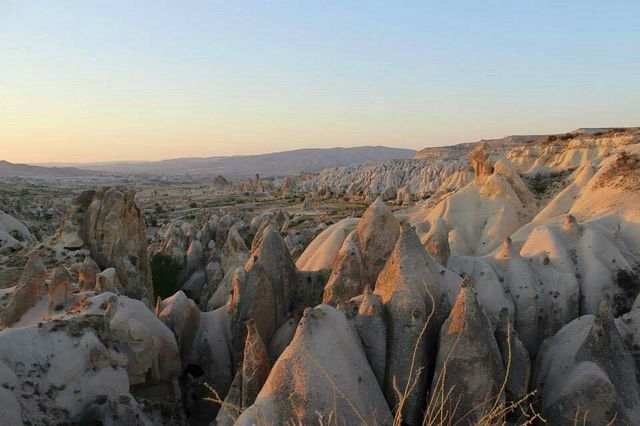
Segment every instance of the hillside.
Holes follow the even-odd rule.
[[[105,172],[78,168],[74,167],[51,167],[37,166],[25,164],[19,164],[11,163],[0,159],[0,177],[68,177],[89,176],[102,175],[106,174]]]
[[[251,176],[257,173],[263,176],[272,176],[295,175],[303,171],[320,171],[326,168],[371,162],[379,162],[392,159],[404,159],[414,157],[415,150],[384,147],[380,146],[364,146],[351,148],[303,149],[258,155],[232,156],[227,157],[221,156],[202,158],[181,158],[150,162],[128,162],[86,165],[79,165],[77,167],[118,173],[137,174],[182,175],[186,174],[208,176],[222,175],[230,177],[242,177]]]

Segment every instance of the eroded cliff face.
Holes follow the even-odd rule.
[[[59,232],[58,250],[88,249],[90,255],[100,269],[114,268],[121,284],[123,293],[131,297],[144,300],[148,303],[153,302],[153,292],[147,252],[146,226],[142,215],[135,202],[135,191],[110,187],[98,190],[84,192],[73,199],[71,207]]]

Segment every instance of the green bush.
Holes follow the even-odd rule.
[[[178,290],[178,278],[183,268],[180,262],[174,258],[161,253],[155,253],[152,257],[150,263],[154,293],[156,297],[158,296],[164,299],[165,298],[172,295]]]

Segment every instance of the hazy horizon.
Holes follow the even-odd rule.
[[[637,29],[640,5],[632,1],[564,3],[550,2],[462,2],[455,4],[326,2],[322,3],[200,2],[173,5],[155,2],[52,2],[10,1],[0,4],[0,159],[18,163],[88,163],[257,154],[306,148],[351,147],[370,145],[414,149],[522,134],[562,133],[580,127],[622,127],[638,125],[640,92],[640,33]]]

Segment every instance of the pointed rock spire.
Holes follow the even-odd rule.
[[[384,386],[384,379],[386,363],[386,344],[387,336],[383,308],[381,303],[377,296],[375,296],[369,287],[365,287],[361,303],[355,318],[355,327],[360,337],[368,360],[374,374],[382,390]]]
[[[225,273],[235,268],[243,265],[249,257],[249,251],[244,241],[238,232],[237,228],[234,224],[230,229],[222,251],[221,264],[222,269]]]
[[[345,240],[334,262],[329,280],[325,286],[323,297],[323,303],[329,304],[333,306],[343,303],[358,295],[362,294],[363,287],[365,286],[363,274],[364,274],[362,260],[356,231],[352,231]]]
[[[72,278],[67,269],[63,266],[57,266],[54,270],[52,279],[48,289],[49,301],[49,312],[61,309],[67,302],[71,296],[71,288]]]
[[[524,398],[528,391],[530,378],[531,364],[529,354],[519,337],[517,332],[509,316],[509,311],[505,308],[500,313],[500,317],[494,335],[501,354],[504,368],[507,375],[506,394],[507,400],[511,402],[516,402]]]
[[[290,254],[279,232],[272,226],[268,226],[264,231],[256,248],[243,268],[238,268],[231,279],[231,295],[228,305],[228,309],[231,313],[233,348],[236,362],[240,361],[246,336],[246,321],[254,318],[262,339],[267,345],[278,327],[288,319],[293,297],[297,286],[296,269]]]
[[[381,298],[387,321],[387,360],[384,391],[390,407],[398,407],[400,403],[398,391],[405,396],[402,408],[402,418],[404,423],[411,425],[419,424],[426,394],[427,378],[430,374],[432,359],[429,349],[434,345],[441,322],[439,303],[442,293],[437,281],[431,273],[429,264],[433,261],[426,252],[413,228],[407,223],[403,223],[395,246],[384,268],[379,274],[374,293]]]
[[[364,354],[357,334],[348,322],[343,313],[328,305],[320,305],[315,308],[309,308],[305,311],[292,341],[274,365],[264,386],[253,405],[243,412],[236,425],[253,425],[257,417],[266,424],[285,424],[293,419],[302,424],[391,424],[391,414]]]
[[[386,261],[394,247],[396,241],[398,237],[400,229],[398,222],[382,199],[379,196],[367,209],[356,226],[365,275],[365,284],[370,284],[375,283],[378,275],[384,266]]]
[[[535,355],[539,346],[541,335],[539,328],[539,318],[538,303],[539,299],[538,290],[539,285],[535,274],[528,261],[522,258],[508,236],[501,247],[492,257],[491,261],[501,275],[503,284],[515,306],[515,326],[522,341],[530,354]]]
[[[553,419],[553,424],[569,424],[577,417],[580,422],[586,417],[585,423],[595,425],[611,423],[615,418],[615,424],[633,424],[640,416],[640,395],[635,374],[636,370],[633,358],[619,333],[611,313],[608,301],[604,300],[600,303],[596,316],[587,315],[576,319],[562,328],[548,343],[539,356],[536,369],[536,386],[541,390],[543,415],[549,419]]]
[[[434,258],[436,260],[443,265],[446,265],[450,254],[450,248],[448,236],[449,231],[446,221],[442,218],[438,218],[434,226],[431,227],[425,237],[424,241],[424,245],[427,250]]]
[[[267,379],[270,371],[270,364],[268,351],[257,330],[255,321],[252,319],[247,322],[247,336],[244,349],[244,356],[242,368],[242,408],[245,409],[252,405]]]
[[[11,326],[20,320],[23,314],[36,304],[41,297],[45,295],[47,291],[45,266],[39,258],[31,257],[27,262],[20,278],[13,293],[13,297],[0,313],[0,329]]]
[[[494,405],[496,401],[504,401],[504,395],[499,394],[504,375],[502,359],[490,322],[479,303],[468,278],[462,282],[460,291],[450,315],[443,325],[440,334],[435,373],[432,385],[430,407],[444,405],[445,409],[446,423],[452,423],[463,421],[473,423]],[[449,395],[448,399],[443,401],[439,400],[444,395]]]
[[[97,279],[97,275],[100,271],[97,265],[91,257],[87,256],[82,263],[81,267],[78,274],[78,283],[81,291],[93,291],[95,288]]]

